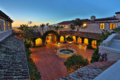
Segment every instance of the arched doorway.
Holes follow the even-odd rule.
[[[96,40],[92,40],[91,46],[93,47],[91,48],[97,48],[97,41]]]
[[[84,44],[87,45],[88,45],[88,39],[86,37],[84,40]]]
[[[76,36],[73,36],[73,42],[76,42]]]
[[[60,40],[61,43],[64,42],[64,36],[62,36],[61,35]]]
[[[49,42],[56,42],[57,40],[56,35],[53,33],[51,33],[46,36],[46,40],[47,44]]]
[[[77,43],[82,44],[82,38],[78,37],[77,42]]]
[[[60,36],[57,32],[53,30],[48,30],[50,31],[45,32],[42,37],[44,45],[45,45],[46,42],[58,42],[60,40]]]
[[[41,46],[42,44],[42,39],[41,38],[37,38],[35,41],[36,46]]]

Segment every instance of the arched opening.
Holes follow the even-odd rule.
[[[46,36],[46,41],[47,43],[52,42],[56,42],[57,40],[56,35],[53,33],[51,33]]]
[[[95,40],[93,40],[91,44],[92,48],[97,48],[97,41]]]
[[[40,38],[36,39],[35,42],[36,46],[41,46],[42,44],[42,39]]]
[[[61,43],[64,42],[64,36],[62,36],[61,35],[60,40]]]
[[[60,36],[57,32],[53,30],[48,30],[50,31],[45,32],[42,37],[43,43],[44,46],[46,42],[59,42],[60,38]]]
[[[73,36],[73,42],[76,42],[76,36]]]
[[[77,43],[82,44],[82,38],[78,37],[77,42]]]
[[[86,45],[90,44],[88,42],[88,39],[86,37],[84,40],[84,44]]]

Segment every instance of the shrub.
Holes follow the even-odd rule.
[[[69,35],[66,39],[68,40],[66,41],[73,41],[73,38],[70,36]]]
[[[80,68],[89,64],[89,62],[86,58],[85,60],[82,55],[74,55],[70,57],[64,62],[65,67],[66,65],[67,71],[70,71],[71,69],[76,70]]]
[[[25,47],[27,59],[29,71],[30,75],[30,79],[33,80],[41,80],[41,76],[39,71],[38,71],[36,66],[32,58],[30,58],[30,54],[32,54],[32,53],[29,48]],[[25,43],[25,45],[26,45],[26,44]]]
[[[98,49],[95,49],[93,55],[92,56],[91,63],[94,62],[100,61],[99,60],[100,54],[98,53]]]
[[[107,61],[107,54],[104,52],[102,52],[99,59],[101,61]]]

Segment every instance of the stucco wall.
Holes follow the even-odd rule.
[[[8,30],[0,32],[0,41],[4,40],[5,38],[12,34],[12,30]]]

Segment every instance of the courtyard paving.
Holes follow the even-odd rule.
[[[91,59],[92,53],[93,55],[93,50],[89,49],[83,50],[85,49],[80,49],[80,46],[78,45],[73,44],[72,46],[68,46],[67,44],[63,44],[59,45],[54,43],[48,43],[46,47],[31,48],[31,50],[33,53],[31,56],[31,57],[34,61],[37,67],[41,74],[42,78],[42,80],[55,80],[63,77],[69,74],[67,71],[66,67],[64,65],[64,61],[65,63],[66,59],[58,57],[56,54],[55,49],[57,49],[63,47],[69,47],[75,49],[77,52],[77,54],[82,55],[82,56],[90,61]]]

